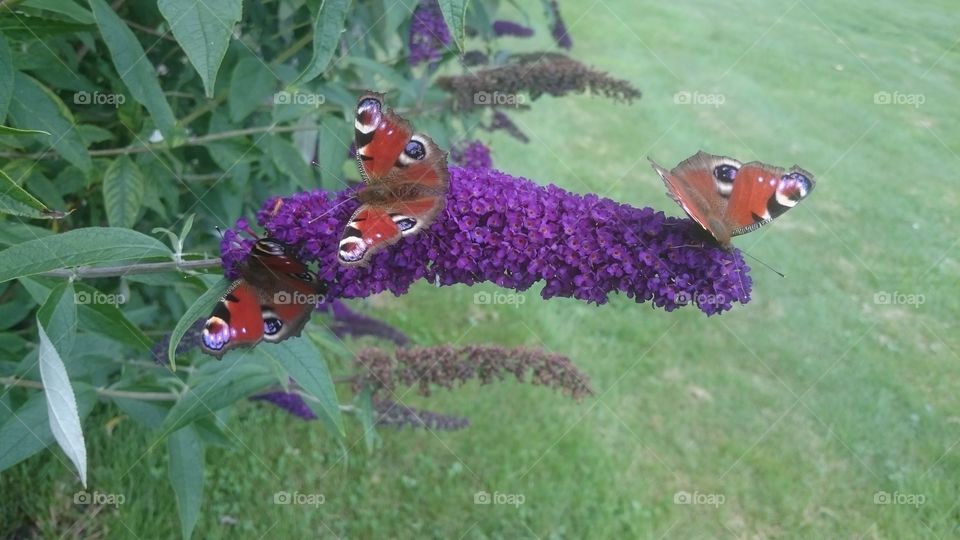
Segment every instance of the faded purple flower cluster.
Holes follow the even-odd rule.
[[[407,406],[390,400],[375,400],[373,404],[376,415],[376,425],[398,429],[409,427],[414,429],[421,428],[437,431],[454,431],[464,429],[470,425],[469,418],[443,414]]]
[[[331,298],[357,298],[389,290],[398,295],[406,293],[412,283],[421,279],[441,285],[491,283],[521,292],[543,281],[542,297],[571,297],[595,304],[605,304],[613,292],[671,311],[685,305],[697,305],[707,316],[729,310],[734,302],[745,303],[750,299],[751,280],[748,267],[738,251],[726,251],[704,236],[704,231],[689,219],[669,218],[651,208],[637,208],[591,194],[574,194],[553,185],[544,186],[494,170],[450,167],[451,178],[446,207],[429,228],[403,240],[371,258],[369,267],[344,267],[337,262],[338,241],[350,216],[358,206],[352,190],[332,194],[317,190],[285,197],[278,208],[278,197],[267,200],[257,218],[269,236],[299,247],[304,261],[319,261],[318,276],[330,283],[328,294]],[[235,232],[226,233],[222,245],[224,261],[229,270],[248,253],[249,243],[240,242]]]
[[[320,305],[320,311],[332,313],[333,319],[331,329],[334,334],[341,338],[348,336],[358,337],[367,336],[372,336],[390,341],[399,346],[406,346],[410,340],[403,332],[384,322],[352,310],[344,303],[338,300]]]
[[[498,110],[493,112],[493,117],[490,124],[486,129],[490,131],[504,130],[509,135],[523,143],[529,143],[529,138],[510,118],[506,113]]]
[[[438,431],[452,431],[464,429],[470,425],[469,418],[443,414],[404,405],[388,399],[378,399],[373,402],[374,409],[375,423],[379,426],[401,429],[406,427],[427,429]],[[250,401],[266,401],[290,414],[305,420],[316,420],[317,416],[309,407],[304,399],[300,394],[293,392],[274,391],[250,397]]]
[[[534,35],[534,30],[531,28],[512,21],[504,20],[497,20],[491,25],[496,36],[501,37],[505,36],[522,37],[530,37]]]
[[[440,60],[444,51],[451,41],[449,30],[445,22],[437,0],[422,0],[414,11],[409,32],[408,43],[410,52],[409,57],[409,64],[413,66],[426,62],[434,63]]]
[[[288,412],[293,415],[306,420],[313,420],[317,418],[315,414],[309,407],[301,396],[297,393],[291,392],[275,391],[277,392],[270,392],[250,397],[251,401],[266,401]]]
[[[560,12],[557,0],[551,0],[550,5],[550,9],[553,20],[553,24],[551,29],[551,33],[558,46],[568,50],[572,48],[572,41]]]
[[[493,167],[493,164],[490,150],[486,145],[479,141],[467,141],[452,148],[450,154],[450,160],[455,164],[468,169],[488,169]]]
[[[479,50],[472,50],[466,52],[461,59],[461,63],[466,67],[472,67],[489,63],[489,58],[487,54]]]

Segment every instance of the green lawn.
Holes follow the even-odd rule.
[[[418,286],[404,298],[373,298],[360,306],[396,325],[421,344],[493,342],[539,346],[569,356],[591,377],[597,395],[577,404],[545,388],[507,383],[403,401],[470,417],[474,425],[459,433],[381,431],[383,446],[368,456],[354,428],[355,446],[344,461],[316,423],[306,423],[257,404],[243,404],[229,423],[234,447],[208,449],[204,508],[196,537],[511,538],[892,537],[950,538],[960,533],[960,339],[955,326],[960,310],[960,249],[958,245],[960,135],[956,88],[960,87],[959,13],[954,2],[938,0],[908,7],[903,2],[663,2],[560,0],[575,43],[573,56],[638,85],[644,97],[629,107],[591,96],[538,100],[529,112],[513,115],[532,140],[527,146],[498,135],[492,138],[496,166],[510,173],[680,215],[646,158],[672,165],[699,150],[787,166],[797,163],[816,175],[819,186],[809,200],[770,226],[737,240],[735,244],[786,274],[785,280],[756,264],[752,302],[711,319],[690,308],[669,314],[619,297],[601,308],[566,299],[543,301],[531,290],[520,307],[475,305],[472,294],[484,288]],[[45,536],[169,537],[180,531],[161,448],[147,452],[155,436],[127,421],[107,433],[114,411],[88,421],[91,490],[126,493],[125,505],[84,512],[73,504],[74,476],[61,460],[35,457],[2,476],[3,496],[30,486],[22,501]],[[278,491],[324,494],[323,506],[280,506],[271,502]],[[523,495],[523,505],[476,505],[475,492]],[[923,295],[921,305],[876,303],[875,294]],[[723,100],[719,106],[674,103],[677,92]],[[875,103],[875,94],[885,92],[894,102],[923,99],[922,105]],[[678,491],[715,504],[674,504]],[[532,49],[549,43],[546,29],[539,29],[540,40],[518,45]],[[875,504],[886,493],[895,504]]]

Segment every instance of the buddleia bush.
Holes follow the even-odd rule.
[[[508,374],[580,398],[590,393],[588,378],[567,358],[544,351],[486,346],[415,348],[404,332],[331,298],[300,338],[229,354],[221,362],[200,354],[196,346],[202,321],[225,288],[218,228],[233,234],[238,218],[253,218],[269,199],[314,190],[332,193],[350,189],[360,179],[351,158],[356,96],[368,89],[387,93],[395,108],[452,153],[460,177],[480,180],[496,159],[479,140],[490,130],[504,130],[522,144],[529,139],[512,119],[543,95],[594,94],[627,103],[641,97],[636,87],[575,60],[575,47],[556,1],[523,4],[523,21],[501,19],[498,1],[426,0],[412,7],[389,0],[285,0],[261,3],[230,0],[86,3],[12,0],[0,8],[0,296],[0,471],[58,445],[76,473],[78,494],[90,483],[84,432],[95,427],[100,410],[115,410],[152,431],[169,453],[169,478],[178,501],[183,537],[191,536],[203,496],[204,447],[223,437],[224,424],[213,414],[248,398],[277,405],[302,418],[314,420],[343,446],[349,421],[369,433],[378,425],[451,430],[467,427],[467,418],[413,408],[401,403],[396,388],[453,389],[472,379],[493,383]],[[641,268],[624,269],[638,284],[612,276],[596,287],[581,279],[586,269],[568,277],[574,289],[549,291],[599,302],[610,291],[642,291],[639,298],[673,310],[664,288],[649,288]],[[537,32],[552,37],[548,51],[518,54],[510,49]],[[497,182],[514,183],[541,200],[575,200],[556,191],[537,193],[517,179],[497,173]],[[712,269],[725,254],[693,260],[682,254],[672,263]],[[750,283],[737,290],[717,312],[746,299]],[[664,220],[641,213],[652,235],[660,235]],[[720,277],[692,271],[688,289]],[[369,346],[356,356],[341,339],[362,340]],[[608,202],[594,211],[635,215]],[[593,206],[589,196],[575,204]]]

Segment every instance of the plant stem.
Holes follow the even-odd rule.
[[[104,387],[100,387],[95,389],[98,396],[105,397],[127,399],[133,399],[143,401],[175,401],[179,399],[180,395],[175,392],[144,392],[117,390]],[[14,386],[44,390],[43,384],[37,381],[22,379],[18,379],[15,377],[0,377],[0,384],[7,387]],[[308,401],[319,402],[317,398],[305,392],[298,390],[293,391]],[[339,407],[342,412],[355,412],[355,407],[351,405],[344,405],[342,403]]]
[[[128,275],[165,272],[175,270],[183,271],[217,267],[221,266],[221,258],[203,259],[178,262],[173,261],[150,263],[142,263],[104,267],[79,267],[71,269],[67,268],[53,270],[39,274],[39,276],[67,279],[72,278],[94,278],[117,277]]]
[[[197,146],[211,142],[265,132],[274,133],[280,133],[312,130],[318,127],[314,125],[281,126],[271,125],[232,130],[204,135],[187,139],[182,146]],[[89,151],[89,156],[98,157],[142,153],[157,149],[151,146],[131,145],[125,147],[94,150]],[[49,152],[41,152],[30,154],[24,154],[13,152],[1,152],[0,157],[14,159],[20,158],[37,160],[42,159],[59,159],[59,155]]]
[[[103,387],[94,389],[98,395],[104,397],[135,399],[143,401],[176,401],[179,397],[178,393],[170,392],[143,392],[116,390]],[[37,381],[22,379],[18,379],[15,377],[0,377],[0,384],[7,386],[17,386],[27,388],[44,389],[43,384]]]

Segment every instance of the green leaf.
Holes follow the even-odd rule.
[[[87,461],[84,437],[81,426],[77,401],[63,362],[57,349],[48,337],[38,315],[38,324],[39,344],[38,353],[41,378],[44,386],[50,429],[55,439],[78,471],[82,484],[86,488],[87,472]]]
[[[11,10],[0,11],[0,31],[15,40],[28,41],[65,34],[77,34],[91,30],[93,26],[72,22],[50,19],[42,19],[38,17],[31,17],[27,18],[15,15]]]
[[[76,297],[72,283],[68,281],[57,286],[52,289],[38,311],[37,316],[38,321],[43,327],[48,337],[59,353],[68,357],[72,351],[74,339],[76,335],[77,317]]]
[[[168,141],[173,138],[176,125],[176,120],[159,83],[154,67],[134,34],[104,0],[88,0],[101,34],[109,50],[116,70],[130,91],[134,99],[145,107],[160,130]]]
[[[22,4],[22,6],[46,10],[62,14],[82,24],[93,24],[94,20],[93,15],[87,10],[74,3],[73,0],[25,0]]]
[[[233,122],[239,122],[260,106],[267,97],[273,94],[277,82],[277,78],[260,58],[249,56],[242,59],[237,63],[232,72],[228,98],[230,117]]]
[[[47,402],[44,392],[35,392],[15,413],[0,426],[0,471],[7,469],[42,450],[55,440],[49,421]],[[80,419],[85,418],[91,411],[96,401],[95,391],[89,386],[82,383],[74,383]]]
[[[14,223],[6,222],[3,227],[0,227],[0,246],[9,246],[19,244],[29,240],[51,236],[54,233],[48,229],[42,228],[25,223]]]
[[[28,129],[21,129],[0,125],[0,135],[19,136],[50,135],[50,133],[42,130]]]
[[[285,139],[275,135],[267,137],[266,141],[269,145],[271,159],[279,171],[290,179],[294,184],[299,185],[305,189],[309,189],[312,181],[312,172],[310,167],[304,158],[292,143]]]
[[[376,430],[376,420],[372,397],[374,392],[369,385],[365,385],[363,389],[354,399],[354,404],[357,408],[357,412],[364,434],[364,439],[367,452],[372,454],[376,447],[379,441],[379,436]]]
[[[113,227],[122,227],[131,228],[135,223],[143,202],[144,190],[144,178],[138,166],[127,155],[122,155],[113,161],[107,170],[103,180],[103,195],[108,222]]]
[[[176,496],[182,535],[185,540],[190,538],[199,516],[203,493],[204,446],[197,431],[193,426],[187,426],[171,434],[168,440],[169,464],[169,478]]]
[[[0,252],[0,283],[16,278],[38,274],[60,268],[152,257],[169,257],[172,253],[159,240],[129,229],[96,227],[71,230],[65,233],[32,240],[10,247]]]
[[[120,295],[104,293],[88,285],[78,282],[74,284],[78,323],[79,327],[90,332],[108,337],[116,341],[144,352],[150,351],[153,341],[136,325],[129,320],[117,306],[127,300]],[[56,282],[52,279],[21,278],[20,281],[37,303],[43,303],[53,288],[49,285]]]
[[[14,87],[14,68],[9,47],[3,34],[0,32],[0,124],[5,120],[8,110]],[[1,130],[0,134],[4,134]]]
[[[53,219],[59,219],[65,216],[64,212],[50,209],[11,179],[7,174],[0,170],[0,213],[32,218]]]
[[[308,405],[315,411],[322,422],[341,442],[345,440],[346,433],[333,380],[321,351],[308,339],[291,339],[266,347],[260,347],[259,352],[263,355],[276,359],[286,370],[289,375],[307,392],[319,401],[307,401]]]
[[[75,125],[76,123],[70,112],[59,98],[47,88],[32,78],[20,72],[15,72],[15,86],[9,112],[12,123],[21,129],[29,129],[42,130],[50,135],[38,135],[37,139],[42,143],[51,145],[65,159],[85,172],[90,172],[92,163],[84,141]]]
[[[169,402],[145,401],[137,399],[113,397],[112,400],[125,414],[135,421],[153,429],[159,428],[162,424],[169,411]],[[123,388],[124,391],[147,392],[160,392],[169,390],[158,386],[133,386]]]
[[[229,368],[205,378],[198,384],[187,389],[171,409],[162,427],[163,433],[171,433],[203,417],[213,413],[275,383],[275,377],[265,366],[248,363],[243,364],[237,363]]]
[[[350,0],[324,0],[317,14],[313,28],[313,57],[303,73],[298,77],[297,82],[302,83],[312,80],[324,72],[329,64],[339,43],[341,34],[344,30],[346,18],[350,5]]]
[[[466,13],[468,0],[439,0],[439,4],[445,21],[450,30],[455,43],[461,54],[464,52],[465,26]]]
[[[179,320],[171,334],[167,354],[168,360],[171,366],[175,371],[176,361],[176,349],[185,334],[194,323],[202,317],[208,316],[214,307],[224,295],[232,283],[224,278],[213,285],[193,303]]]
[[[233,33],[234,25],[242,18],[242,0],[208,0],[200,2],[196,0],[159,0],[158,7],[170,26],[174,36],[201,77],[207,98],[214,98],[214,87],[219,69],[226,52]]]
[[[321,188],[331,191],[337,191],[343,188],[342,173],[344,163],[348,158],[349,144],[352,140],[352,135],[349,124],[336,116],[325,116],[319,127],[319,140],[317,154],[321,177]]]

